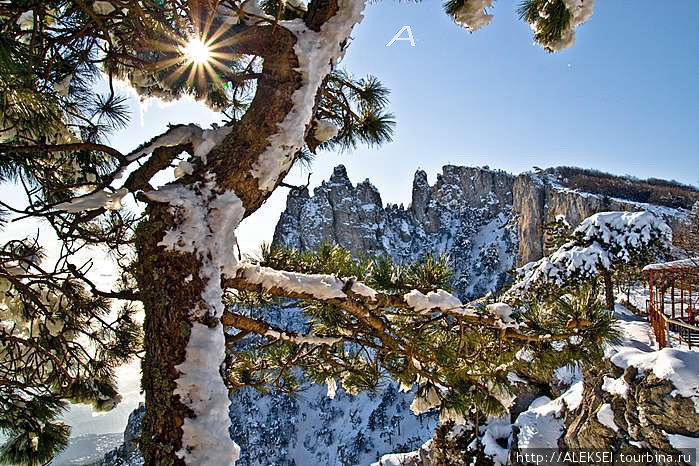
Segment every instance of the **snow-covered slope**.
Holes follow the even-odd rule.
[[[241,457],[236,466],[367,465],[389,451],[411,451],[431,437],[438,420],[435,412],[415,417],[409,410],[415,393],[400,392],[396,383],[387,381],[374,393],[362,393],[354,397],[338,386],[335,396],[330,399],[326,385],[307,385],[293,396],[281,394],[262,394],[252,389],[239,390],[231,399],[232,437],[241,447]],[[265,319],[275,325],[290,331],[302,332],[303,318],[297,308],[269,307],[252,311],[254,316],[264,314]]]
[[[331,178],[315,189],[312,196],[304,189],[293,191],[289,194],[286,211],[282,214],[275,232],[274,243],[302,250],[313,249],[324,241],[343,246],[357,255],[388,256],[401,263],[418,260],[428,253],[449,255],[453,262],[455,292],[462,298],[474,298],[499,288],[508,278],[507,272],[515,265],[517,246],[516,223],[512,210],[512,189],[514,177],[506,172],[470,167],[445,166],[436,183],[430,187],[425,171],[417,171],[413,183],[412,201],[409,207],[390,205],[383,206],[378,190],[367,180],[355,186],[349,181],[345,166],[336,167]]]

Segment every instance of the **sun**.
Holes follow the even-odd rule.
[[[201,65],[207,63],[211,57],[211,51],[208,45],[198,37],[192,37],[185,45],[183,48],[184,55],[186,56],[187,60],[197,65]]]

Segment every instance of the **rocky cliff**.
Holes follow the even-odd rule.
[[[512,190],[514,177],[506,172],[467,167],[445,166],[435,185],[429,186],[425,172],[418,170],[413,181],[412,202],[408,208],[396,205],[383,205],[378,190],[367,180],[353,187],[344,166],[338,166],[328,181],[324,182],[310,195],[306,189],[295,190],[289,194],[286,211],[282,214],[274,234],[274,243],[302,250],[316,248],[322,241],[338,244],[358,255],[388,256],[399,262],[414,261],[428,253],[439,254],[448,253],[453,261],[455,274],[454,285],[459,295],[466,298],[480,296],[501,286],[507,278],[507,271],[512,268],[517,252],[517,240],[512,208],[513,201]]]
[[[517,228],[519,240],[517,264],[521,265],[539,259],[546,253],[544,245],[544,225],[559,216],[565,217],[568,223],[575,226],[589,216],[602,211],[628,211],[649,210],[663,217],[671,226],[676,227],[689,214],[687,209],[647,203],[571,188],[563,170],[551,169],[544,171],[524,173],[516,177],[513,186],[513,209],[517,216]],[[687,186],[684,198],[690,206],[695,196],[695,191]],[[628,196],[634,192],[621,192],[618,194]],[[624,179],[619,176],[613,179]]]
[[[455,288],[461,298],[473,298],[498,289],[508,277],[507,272],[514,266],[541,258],[544,253],[544,225],[561,215],[573,226],[596,212],[611,210],[650,210],[662,216],[673,225],[688,214],[684,209],[644,203],[574,189],[567,186],[567,179],[556,169],[524,173],[516,177],[503,171],[474,167],[462,167],[446,165],[434,185],[430,186],[425,171],[417,171],[413,182],[412,197],[409,207],[382,204],[380,192],[367,180],[354,186],[349,180],[345,166],[336,167],[332,176],[315,189],[312,195],[304,188],[290,192],[286,209],[278,222],[273,243],[302,250],[312,249],[325,241],[340,245],[358,255],[389,256],[398,262],[413,261],[428,253],[447,254],[452,258],[455,272]],[[686,197],[691,200],[694,193],[688,186]]]

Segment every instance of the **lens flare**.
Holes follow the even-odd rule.
[[[199,37],[192,37],[186,44],[182,50],[189,61],[195,64],[200,65],[207,63],[212,55],[210,49]]]

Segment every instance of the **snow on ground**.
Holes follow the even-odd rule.
[[[50,464],[52,466],[72,466],[89,464],[101,460],[106,453],[118,446],[123,442],[123,433],[111,433],[109,434],[87,434],[72,438],[70,441],[70,447],[57,456]]]
[[[651,371],[659,378],[670,380],[676,388],[674,394],[692,398],[699,413],[699,352],[673,348],[657,349],[649,323],[631,312],[624,306],[617,304],[615,309],[621,334],[620,341],[605,348],[605,356],[614,364],[623,369],[631,365],[636,366],[641,373]],[[571,411],[578,407],[582,399],[583,390],[582,381],[577,380],[559,397],[552,400],[546,396],[535,399],[527,410],[520,414],[515,423],[520,429],[518,436],[518,444],[520,448],[556,448],[564,427],[563,412],[564,407]],[[615,431],[619,428],[614,422],[614,414],[609,404],[603,404],[597,412],[597,419],[604,425]],[[625,396],[628,386],[624,380],[605,377],[603,384],[603,390]],[[699,439],[669,434],[667,439],[677,448],[699,448]],[[572,371],[561,369],[555,373],[561,379],[567,379]]]
[[[596,414],[597,420],[603,425],[617,432],[619,429],[614,420],[614,413],[609,403],[605,403],[601,405]]]

